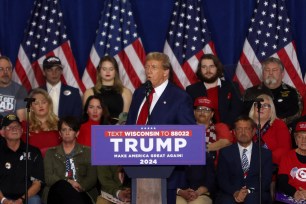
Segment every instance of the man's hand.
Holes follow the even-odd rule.
[[[189,189],[182,190],[184,189],[179,190],[178,195],[185,199],[188,202],[195,200],[198,196],[196,192],[192,189],[189,188]]]
[[[300,187],[299,190],[296,191],[294,195],[294,199],[298,201],[305,200],[306,200],[306,190],[304,190],[304,189]]]
[[[124,202],[130,202],[131,200],[131,189],[129,188],[125,188],[127,189],[120,190],[118,196],[119,200],[123,201]]]
[[[243,187],[238,191],[235,192],[233,196],[234,196],[235,201],[239,203],[244,202],[245,199],[248,193],[248,188],[247,190],[246,186]]]

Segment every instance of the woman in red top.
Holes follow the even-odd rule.
[[[78,143],[88,146],[91,146],[91,127],[92,125],[96,125],[109,124],[109,114],[107,108],[104,104],[100,95],[92,95],[87,98],[84,108],[83,118],[83,122],[81,126],[79,135],[78,140],[77,138]]]
[[[256,98],[262,98],[264,102],[261,102],[260,114],[261,132],[262,146],[267,149],[271,150],[273,163],[278,166],[283,155],[285,155],[291,148],[291,137],[288,129],[285,123],[281,120],[277,118],[276,113],[275,107],[273,101],[271,97],[265,94],[261,94]],[[249,115],[254,121],[258,125],[258,104],[254,103],[251,108]],[[255,140],[257,140],[258,136],[256,133]]]
[[[292,146],[291,143],[291,137],[288,129],[286,124],[282,120],[277,118],[276,113],[275,107],[272,99],[269,95],[263,94],[256,98],[262,98],[264,102],[260,102],[261,106],[258,114],[259,107],[257,102],[253,103],[253,104],[249,113],[250,119],[251,117],[258,126],[258,119],[260,115],[261,133],[261,143],[262,147],[271,150],[272,154],[272,159],[274,167],[272,170],[273,172],[273,177],[271,185],[271,193],[272,199],[274,199],[275,191],[275,182],[276,176],[281,159],[285,155],[289,152]],[[257,132],[256,135],[253,137],[256,143],[259,136]]]
[[[29,119],[29,144],[38,147],[41,151],[42,155],[44,156],[46,151],[48,148],[56,146],[60,144],[60,136],[57,129],[58,118],[53,111],[53,105],[52,100],[48,94],[45,90],[40,88],[37,88],[32,90],[29,96],[31,98],[35,98],[35,101],[31,104],[30,108]],[[24,130],[23,138],[25,142],[25,135],[26,131]],[[23,123],[23,127],[25,127],[25,123]]]

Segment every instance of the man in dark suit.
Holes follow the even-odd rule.
[[[173,124],[171,125],[179,124],[186,125],[191,124],[195,125],[196,123],[193,112],[193,103],[191,97],[183,90],[182,90],[169,81],[169,79],[171,68],[169,57],[162,53],[154,52],[147,55],[145,63],[145,70],[146,78],[152,83],[153,91],[152,89],[153,98],[150,106],[146,108],[147,112],[150,108],[150,115],[144,121],[140,122],[141,111],[147,100],[146,97],[146,92],[148,92],[148,88],[142,86],[134,92],[126,124],[148,124],[152,125],[157,124]],[[167,203],[172,204],[176,202],[176,192],[180,175],[184,172],[175,170],[167,181]]]
[[[241,113],[243,109],[243,104],[241,100],[240,92],[237,83],[229,82],[222,80],[223,76],[223,66],[219,59],[215,56],[211,54],[205,54],[200,58],[197,69],[196,74],[200,81],[194,84],[187,86],[186,89],[187,92],[194,100],[199,97],[205,96],[212,100],[215,105],[214,109],[215,113],[214,117],[217,122],[222,122],[232,126],[234,121]]]
[[[235,134],[237,139],[237,143],[221,149],[219,156],[217,173],[217,177],[220,191],[217,197],[216,204],[234,204],[238,203],[251,204],[258,204],[260,199],[259,196],[260,183],[259,170],[260,169],[259,162],[259,149],[258,145],[252,142],[253,135],[255,134],[256,126],[253,120],[246,116],[241,116],[235,122]],[[262,176],[261,180],[262,192],[262,203],[267,204],[271,203],[270,186],[272,175],[272,158],[270,150],[261,148],[261,157],[262,165],[261,163]]]
[[[82,114],[82,103],[80,94],[78,89],[71,86],[66,85],[61,82],[61,76],[63,71],[63,67],[59,58],[54,56],[46,58],[43,62],[44,75],[46,79],[46,85],[40,88],[46,89],[52,99],[53,103],[53,110],[56,115],[60,118],[67,116],[74,116],[80,118]]]
[[[150,114],[148,124],[196,124],[196,122],[193,113],[193,104],[192,100],[188,94],[169,81],[169,78],[171,70],[171,65],[168,56],[162,53],[155,52],[147,54],[145,65],[145,72],[147,80],[151,81],[153,87],[155,92],[153,95],[153,99],[150,108]],[[138,115],[146,99],[146,86],[141,86],[140,88],[136,89],[133,95],[132,102],[129,111],[128,118],[126,124],[137,124]]]

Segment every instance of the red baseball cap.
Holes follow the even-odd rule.
[[[296,132],[299,131],[306,131],[306,122],[304,121],[300,121],[302,122],[299,122],[296,126],[295,130]]]
[[[208,108],[214,109],[214,106],[212,100],[208,99],[210,98],[204,97],[199,97],[195,99],[194,104],[195,108],[197,106],[204,106]]]

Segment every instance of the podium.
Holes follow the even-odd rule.
[[[175,166],[125,166],[124,169],[126,173],[132,180],[132,204],[138,204],[142,203],[151,204],[157,204],[155,203],[166,204],[167,202],[167,185],[166,180],[171,174]]]
[[[126,173],[132,180],[132,204],[167,204],[167,179],[172,173],[176,165],[205,165],[205,130],[204,126],[196,125],[137,125],[107,126],[99,125],[92,127],[92,165],[119,165],[123,166]]]

